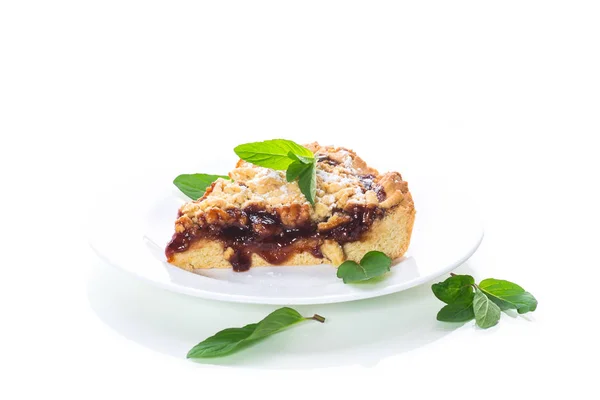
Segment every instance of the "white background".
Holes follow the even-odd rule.
[[[105,1],[2,1],[0,7],[1,263],[0,393],[2,398],[211,398],[442,398],[540,398],[552,394],[578,398],[596,397],[598,347],[597,314],[599,165],[596,139],[600,131],[600,10],[596,1],[421,1],[417,2],[247,1]],[[541,304],[535,314],[514,318],[504,315],[498,326],[483,332],[471,323],[456,327],[434,321],[440,304],[425,286],[392,296],[364,302],[299,308],[304,312],[319,312],[329,318],[328,324],[297,327],[220,366],[201,365],[165,351],[173,340],[191,345],[220,328],[256,321],[274,308],[267,306],[233,305],[187,298],[147,286],[100,264],[86,245],[87,213],[96,195],[118,181],[168,168],[188,170],[210,159],[233,156],[232,147],[238,143],[278,137],[354,147],[371,164],[390,160],[410,183],[411,172],[443,172],[472,190],[486,223],[486,237],[478,253],[459,271],[516,281],[534,294]],[[340,345],[324,348],[319,342],[323,331],[339,333]],[[296,335],[313,338],[314,346],[297,347]]]

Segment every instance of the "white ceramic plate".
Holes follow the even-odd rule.
[[[163,249],[171,237],[178,208],[187,199],[172,185],[170,177],[147,179],[120,188],[98,200],[90,221],[90,244],[99,256],[109,263],[161,287],[177,292],[199,297],[225,301],[281,305],[334,303],[376,297],[404,290],[429,281],[448,272],[462,264],[476,251],[483,237],[483,230],[474,210],[463,194],[441,179],[412,177],[407,177],[415,203],[417,214],[411,245],[405,257],[396,261],[386,278],[375,283],[347,285],[336,277],[336,269],[329,265],[273,267],[258,267],[240,273],[229,270],[204,270],[198,275],[167,264]]]

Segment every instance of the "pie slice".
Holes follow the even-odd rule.
[[[207,190],[202,198],[186,203],[180,208],[174,234],[166,249],[167,260],[172,264],[190,271],[208,268],[232,268],[237,271],[246,271],[252,266],[285,265],[311,265],[324,263],[338,265],[347,260],[360,261],[367,252],[377,250],[392,258],[401,257],[408,249],[415,217],[414,204],[407,184],[398,172],[389,172],[381,175],[350,150],[341,147],[321,146],[316,142],[306,146],[314,153],[317,160],[317,189],[314,207],[309,203],[301,192],[297,182],[287,182],[285,172],[261,167],[240,160],[229,175],[231,180],[219,178]]]

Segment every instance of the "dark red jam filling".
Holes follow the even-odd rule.
[[[350,217],[349,221],[325,231],[318,231],[315,223],[310,223],[292,228],[284,227],[277,213],[250,207],[243,210],[227,210],[229,214],[235,217],[235,221],[247,221],[247,224],[235,223],[226,226],[210,225],[203,230],[196,227],[181,233],[175,233],[165,252],[167,258],[171,259],[174,253],[186,251],[193,242],[202,238],[207,238],[221,241],[226,248],[230,247],[235,251],[229,260],[235,271],[247,271],[251,265],[251,257],[254,252],[271,264],[282,264],[294,254],[307,251],[317,258],[324,258],[319,248],[327,238],[334,240],[341,244],[360,240],[361,236],[369,229],[373,222],[384,215],[384,210],[376,207],[367,207],[363,205],[358,205],[349,210],[334,210]]]
[[[303,225],[292,227],[283,226],[279,214],[255,207],[249,207],[243,210],[233,209],[226,211],[232,218],[226,225],[201,223],[205,227],[194,226],[184,232],[174,234],[164,253],[170,261],[175,253],[186,251],[193,242],[202,238],[222,241],[225,248],[232,248],[234,252],[229,260],[235,271],[247,271],[251,265],[252,254],[257,254],[272,265],[282,264],[296,253],[309,252],[317,258],[323,258],[320,248],[325,240],[334,240],[341,244],[360,240],[362,236],[371,226],[375,220],[383,217],[385,211],[377,207],[368,207],[364,205],[357,205],[347,210],[334,209],[334,212],[350,217],[346,222],[327,230],[318,231],[316,223],[310,222]],[[374,190],[380,203],[387,197],[383,187],[374,182],[375,175],[364,175],[359,177],[364,191]],[[326,156],[318,155],[317,161],[335,166],[340,163]],[[182,216],[180,211],[178,217]]]

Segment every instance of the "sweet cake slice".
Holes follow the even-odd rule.
[[[285,171],[278,171],[254,165],[241,160],[229,174],[230,180],[219,178],[206,191],[200,199],[186,203],[180,208],[173,237],[166,249],[167,260],[172,264],[190,271],[208,268],[232,268],[237,271],[244,271],[253,266],[282,265],[310,265],[324,263],[338,265],[347,260],[359,261],[368,251],[377,250],[392,258],[401,257],[408,249],[415,216],[415,208],[407,184],[397,172],[380,173],[367,165],[354,151],[340,147],[324,146],[315,143],[305,146],[312,151],[316,160],[316,193],[314,205],[310,204],[302,193],[296,181],[288,183]]]

